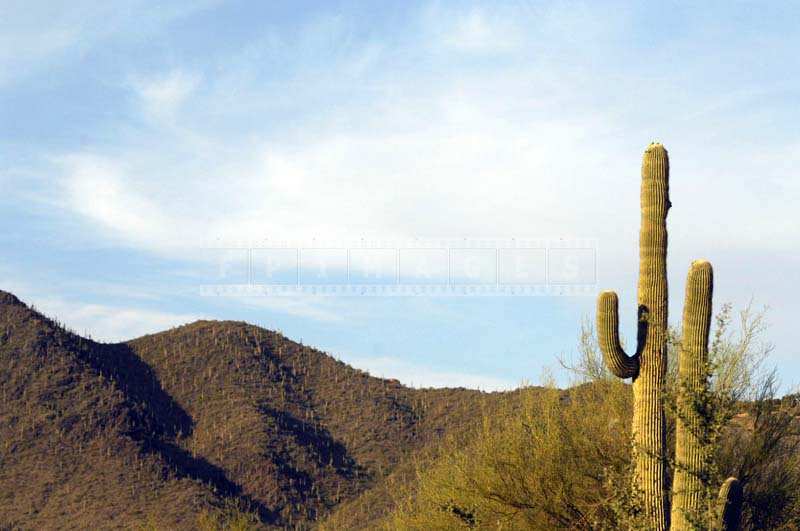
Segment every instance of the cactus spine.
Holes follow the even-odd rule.
[[[713,271],[710,263],[703,260],[692,262],[687,281],[683,325],[684,336],[679,361],[679,388],[677,401],[676,466],[673,488],[673,507],[670,515],[666,484],[666,435],[663,396],[667,364],[667,291],[666,260],[667,242],[666,217],[671,204],[669,198],[669,165],[667,151],[661,144],[653,143],[645,150],[642,166],[637,348],[633,355],[626,354],[621,346],[618,329],[618,296],[612,291],[601,292],[598,300],[597,315],[598,341],[609,369],[619,378],[633,378],[634,409],[632,426],[635,488],[640,494],[648,529],[669,530],[671,517],[673,529],[682,530],[693,528],[690,515],[700,515],[703,503],[703,482],[707,480],[710,448],[702,437],[704,426],[702,403],[708,388],[708,344],[713,286]],[[741,515],[742,489],[738,480],[729,477],[720,490],[715,526],[726,531],[738,529]]]

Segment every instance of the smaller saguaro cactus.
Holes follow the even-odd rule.
[[[709,407],[708,387],[709,381],[708,341],[712,314],[713,268],[707,260],[697,260],[692,263],[687,278],[683,319],[683,334],[678,363],[678,378],[675,463],[671,520],[671,529],[684,531],[696,528],[694,522],[703,512],[703,499],[704,483],[708,478],[712,449],[707,438]],[[741,516],[742,492],[740,482],[735,478],[730,478],[722,484],[717,504],[715,527],[725,531],[733,531],[739,528]]]
[[[741,484],[736,477],[729,477],[723,484],[720,490],[718,502],[718,528],[722,531],[735,531],[740,528],[743,493]]]
[[[708,340],[712,312],[713,268],[707,260],[697,260],[692,263],[687,278],[683,318],[683,334],[678,363],[678,378],[675,461],[675,470],[672,488],[673,492],[671,521],[673,530],[692,529],[692,519],[698,517],[703,507],[703,481],[709,459],[708,443],[705,439],[707,422],[703,412],[708,385]]]

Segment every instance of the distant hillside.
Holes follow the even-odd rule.
[[[173,443],[180,425],[189,426],[192,420],[161,388],[152,371],[123,345],[103,346],[72,335],[22,304],[12,295],[0,292],[0,528],[38,529],[108,527],[123,527],[157,515],[165,527],[193,521],[200,512],[222,505],[223,500],[207,484],[221,475],[200,458],[193,458]],[[236,486],[219,484],[234,494]]]
[[[413,390],[393,381],[372,377],[314,349],[296,343],[275,332],[239,322],[202,321],[121,344],[101,344],[76,336],[22,304],[12,294],[0,293],[0,528],[128,527],[142,525],[166,529],[196,529],[198,516],[235,504],[256,514],[263,527],[307,528],[340,505],[358,508],[345,518],[347,527],[366,527],[389,506],[384,479],[409,469],[410,458],[425,454],[444,435],[466,430],[481,418],[481,408],[513,398],[515,393],[485,393],[463,389]]]

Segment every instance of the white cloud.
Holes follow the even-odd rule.
[[[467,12],[444,13],[438,8],[427,14],[428,23],[436,30],[437,36],[445,46],[468,52],[495,53],[513,50],[522,44],[522,36],[519,28],[511,18],[500,16],[492,16],[492,12],[474,6]],[[442,20],[451,22],[446,25],[442,25]]]
[[[440,236],[584,236],[600,238],[602,278],[635,275],[640,151],[652,139],[664,140],[670,150],[672,164],[671,263],[693,256],[711,256],[731,248],[754,257],[799,245],[795,210],[800,198],[794,171],[798,160],[797,137],[762,139],[777,127],[795,124],[790,117],[749,112],[770,103],[775,87],[740,86],[747,78],[734,78],[718,65],[732,64],[739,48],[721,48],[691,26],[676,41],[653,36],[658,45],[630,44],[647,30],[633,26],[629,10],[558,3],[552,8],[517,9],[532,3],[512,2],[502,9],[426,9],[419,26],[403,28],[385,42],[359,42],[346,19],[337,16],[288,35],[273,28],[253,47],[196,68],[205,75],[178,67],[148,78],[133,88],[148,126],[136,131],[121,123],[115,141],[59,158],[61,185],[54,194],[66,209],[113,238],[148,251],[166,252],[173,246],[198,246],[214,238],[233,240]],[[777,290],[757,295],[778,308],[793,294]],[[316,313],[314,305],[282,303],[286,312]],[[701,43],[706,54],[691,53],[693,42]],[[500,54],[489,62],[480,53]]]
[[[5,274],[5,278],[0,288],[16,295],[26,304],[34,306],[37,311],[57,320],[76,333],[99,341],[112,342],[128,340],[150,333],[160,332],[170,328],[192,322],[202,318],[199,314],[174,313],[133,306],[116,306],[90,303],[74,302],[50,294],[43,294],[39,288],[35,288],[26,283],[12,280]]]
[[[757,154],[727,150],[725,145],[697,142],[706,132],[702,123],[673,116],[692,116],[726,95],[701,95],[688,106],[670,98],[681,78],[656,86],[613,61],[592,62],[619,51],[616,36],[627,29],[620,20],[608,26],[591,6],[522,9],[515,5],[499,10],[429,8],[405,44],[410,58],[430,60],[430,45],[446,58],[453,43],[478,47],[512,38],[524,52],[513,60],[456,67],[452,76],[420,70],[399,59],[385,43],[355,41],[348,21],[336,16],[308,25],[295,40],[269,32],[260,44],[225,62],[208,65],[202,91],[196,91],[202,74],[177,68],[139,79],[132,86],[151,127],[135,132],[122,128],[119,144],[105,149],[74,153],[61,159],[68,207],[122,240],[150,250],[200,244],[211,239],[235,240],[439,236],[584,236],[615,239],[619,227],[636,225],[635,209],[610,208],[599,200],[613,190],[613,204],[636,205],[639,156],[650,135],[628,116],[633,102],[615,97],[622,85],[631,96],[666,102],[654,118],[675,157],[673,187],[677,206],[712,217],[725,212],[730,204],[743,205],[750,221],[733,232],[729,224],[711,223],[681,235],[682,241],[715,241],[718,245],[785,246],[795,240],[788,221],[799,192],[784,183],[794,181],[782,146]],[[750,199],[753,180],[746,175],[761,168],[773,168],[773,183],[783,183],[788,193],[766,211]],[[551,54],[534,53],[545,39],[556,49],[584,46],[589,38],[597,40],[574,64],[559,64]],[[261,66],[276,55],[290,68],[265,75]],[[433,32],[438,37],[414,49],[414,38]],[[562,25],[578,36],[558,36]],[[94,188],[101,201],[85,201]],[[613,79],[597,75],[602,71],[614,71]],[[329,64],[314,63],[319,53]],[[718,198],[709,210],[707,197]]]
[[[126,171],[124,164],[106,157],[84,154],[75,154],[59,158],[58,162],[67,176],[63,183],[63,195],[67,207],[87,218],[115,236],[121,236],[131,243],[148,246],[158,243],[173,224],[161,205],[155,205],[132,186],[135,181]]]
[[[35,301],[37,308],[48,316],[54,317],[79,334],[88,335],[98,341],[114,342],[132,339],[146,334],[159,332],[198,320],[201,316],[194,314],[177,314],[141,308],[112,306],[96,304],[72,303],[59,299],[46,298]]]
[[[267,140],[231,145],[205,130],[176,138],[170,130],[159,130],[157,145],[147,145],[147,153],[132,149],[109,155],[76,153],[60,159],[69,208],[136,245],[157,250],[172,245],[198,244],[210,237],[237,240],[276,238],[408,237],[438,235],[490,236],[531,234],[531,211],[537,236],[558,236],[580,228],[563,204],[567,195],[575,208],[590,207],[598,183],[577,190],[574,183],[591,170],[592,161],[605,158],[603,142],[586,143],[588,136],[600,126],[600,116],[585,116],[582,124],[550,120],[525,124],[507,122],[504,115],[509,110],[490,105],[465,89],[455,94],[446,90],[411,112],[432,119],[417,123],[419,130],[404,131],[407,117],[392,115],[408,102],[390,97],[380,103],[381,124],[368,115],[373,111],[352,111],[370,125],[366,130],[327,131],[327,123],[312,122],[306,127],[306,139]],[[213,145],[197,160],[194,150],[206,145]],[[564,153],[580,151],[582,158],[563,157]]]
[[[169,121],[174,120],[176,113],[184,101],[189,97],[201,81],[199,75],[179,70],[174,70],[154,78],[142,79],[134,81],[134,85],[143,106],[145,113],[153,119]]]
[[[459,371],[446,371],[422,364],[418,364],[391,357],[342,357],[343,361],[359,369],[368,371],[371,375],[384,378],[394,378],[411,387],[420,388],[463,387],[488,391],[502,391],[516,389],[523,382],[513,382],[497,377]]]
[[[330,298],[276,296],[268,297],[238,297],[237,301],[254,308],[262,308],[267,310],[324,322],[332,322],[343,321],[346,317],[341,301]]]
[[[122,0],[111,3],[88,0],[72,0],[68,2],[56,2],[45,0],[6,0],[0,4],[0,86],[14,82],[18,82],[56,62],[80,59],[81,55],[101,42],[111,39],[142,39],[172,21],[215,4],[220,0],[178,1],[156,8],[142,0]]]
[[[199,247],[211,240],[230,241],[416,237],[443,236],[494,237],[597,237],[602,248],[601,279],[606,286],[610,275],[628,275],[635,270],[639,160],[649,133],[628,118],[630,102],[613,98],[618,85],[627,85],[633,95],[648,88],[650,101],[671,101],[666,94],[676,89],[668,81],[658,88],[621,69],[611,86],[595,79],[595,71],[530,59],[524,68],[517,62],[464,69],[456,76],[372,74],[370,89],[327,110],[317,102],[352,64],[361,64],[365,49],[343,47],[331,65],[308,70],[307,64],[288,74],[291,84],[260,84],[254,60],[217,65],[216,74],[204,80],[203,92],[191,92],[200,78],[183,70],[169,70],[138,87],[137,97],[144,97],[146,117],[170,115],[191,95],[191,112],[178,128],[171,120],[151,122],[151,128],[108,149],[74,153],[60,159],[67,208],[114,238],[143,249],[164,253],[176,248]],[[673,257],[712,256],[718,249],[783,249],[798,244],[793,205],[800,199],[789,161],[797,159],[796,140],[764,150],[733,150],[716,136],[702,123],[673,118],[673,109],[688,115],[706,104],[700,96],[690,107],[667,102],[658,115],[673,162],[671,229]],[[279,99],[293,95],[287,109],[306,106],[314,111],[274,125],[270,120],[276,93]],[[586,35],[598,35],[591,27],[599,23],[585,9],[566,18]],[[317,303],[282,303],[286,312],[329,318]],[[551,35],[558,16],[550,14],[531,31]],[[756,192],[765,186],[781,189],[766,208]],[[341,22],[328,31],[337,37],[345,36]],[[349,80],[344,87],[362,91],[360,80]],[[313,44],[303,43],[303,58],[312,55]],[[239,117],[229,124],[218,108]],[[337,39],[317,38],[327,48]],[[225,133],[217,133],[217,120],[223,120]],[[466,11],[466,19],[486,16]],[[280,48],[290,55],[291,41]],[[736,205],[737,215],[731,218],[730,205]],[[230,133],[242,125],[247,133]],[[773,293],[762,295],[773,303]]]
[[[35,34],[15,35],[0,31],[0,86],[19,74],[20,70],[24,69],[23,59],[30,61],[36,61],[53,54],[58,53],[68,48],[77,41],[78,33],[72,29],[64,27],[45,29]]]

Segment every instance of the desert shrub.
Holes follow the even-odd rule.
[[[580,333],[577,359],[562,362],[576,375],[572,387],[566,391],[550,388],[544,393],[524,393],[523,408],[485,414],[481,431],[469,440],[449,440],[450,449],[432,465],[419,467],[416,484],[409,491],[396,494],[401,498],[384,527],[391,529],[639,529],[637,494],[632,491],[630,453],[631,386],[610,375],[604,365],[591,326],[585,323]],[[718,313],[709,358],[713,375],[707,399],[709,414],[707,443],[713,448],[711,474],[705,479],[709,509],[723,478],[733,474],[741,479],[745,493],[744,528],[749,529],[797,529],[800,524],[800,476],[796,409],[778,400],[775,374],[764,367],[772,346],[764,341],[765,327],[764,312],[742,311],[738,328],[732,326],[730,305]],[[680,345],[680,330],[672,330],[669,345],[670,366],[674,367]],[[674,398],[677,380],[671,367],[665,397]],[[669,416],[669,452],[674,448],[674,414]],[[712,514],[697,515],[697,528],[707,528]]]
[[[725,429],[718,448],[718,465],[723,475],[737,475],[744,485],[743,528],[748,529],[800,529],[800,430],[797,405],[774,399],[776,392],[774,373],[761,384],[760,392]]]
[[[705,417],[701,439],[707,447],[709,458],[707,476],[703,477],[704,496],[703,511],[689,517],[697,529],[712,529],[715,521],[719,487],[727,477],[736,476],[744,485],[744,504],[742,526],[746,529],[797,529],[800,525],[800,430],[797,419],[800,409],[777,400],[779,385],[775,371],[766,365],[774,346],[765,339],[767,330],[766,309],[754,310],[752,303],[738,313],[735,327],[731,304],[725,304],[716,315],[713,335],[709,349],[708,377],[710,384],[708,392],[693,397]],[[675,406],[679,385],[677,374],[677,362],[681,344],[681,330],[671,328],[668,343],[668,374],[665,391],[668,431],[667,457],[674,468],[674,431],[677,412]],[[576,363],[566,364],[585,381],[603,381],[614,378],[607,370],[595,343],[592,327],[584,322],[580,338],[580,354]]]
[[[244,508],[243,504],[229,501],[223,507],[212,510],[207,510],[202,512],[197,516],[196,527],[199,531],[251,531],[262,528],[258,517]]]
[[[448,452],[431,468],[419,471],[417,490],[392,516],[387,526],[394,529],[452,529],[465,528],[498,529],[551,529],[561,527],[592,528],[599,522],[614,519],[607,501],[611,490],[622,489],[629,460],[627,438],[631,395],[625,384],[611,381],[577,387],[568,393],[551,387],[543,393],[527,393],[523,399],[523,408],[516,412],[508,411],[485,418],[479,436],[471,443],[459,448],[459,441],[450,441],[454,451]]]

